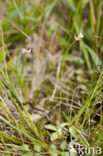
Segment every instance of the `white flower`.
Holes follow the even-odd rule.
[[[30,54],[31,53],[31,49],[28,50],[24,48],[22,50],[22,54]]]
[[[74,36],[75,40],[78,41],[84,37],[84,36],[81,32],[78,36]]]

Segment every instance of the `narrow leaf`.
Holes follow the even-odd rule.
[[[101,74],[102,71],[102,67],[101,69],[102,65],[101,60],[100,59],[90,47],[83,43],[83,44],[88,51],[92,58],[98,69]]]

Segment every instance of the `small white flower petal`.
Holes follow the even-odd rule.
[[[84,37],[84,36],[81,32],[78,36],[74,36],[75,40],[78,41]]]
[[[28,50],[24,48],[22,50],[22,54],[30,54],[31,53],[31,49]]]
[[[22,51],[23,54],[26,53],[27,49],[23,48]]]
[[[82,33],[80,33],[78,37],[80,38],[80,39],[84,37]]]

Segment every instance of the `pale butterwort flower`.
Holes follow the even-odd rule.
[[[22,54],[30,54],[31,53],[31,49],[28,50],[24,48],[22,50]]]
[[[74,36],[75,40],[78,41],[84,37],[84,36],[81,32],[78,36]]]

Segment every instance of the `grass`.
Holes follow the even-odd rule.
[[[103,151],[102,142],[103,144],[103,113],[102,115],[103,107],[103,66],[102,62],[103,48],[102,44],[103,34],[102,29],[103,25],[102,21],[103,17],[103,2],[97,0],[93,1],[83,0],[75,1],[77,0],[54,0],[50,1],[46,0],[41,1],[37,0],[33,1],[30,0],[26,1],[25,0],[19,1],[18,0],[6,1],[0,0],[0,38],[1,36],[0,45],[0,155],[26,155],[30,156],[33,155],[37,156],[44,155],[51,155],[55,156],[59,155],[66,156],[77,156],[81,150],[81,155],[98,155],[98,154],[102,155]],[[22,51],[23,48],[32,50],[32,52],[23,54]],[[79,36],[80,32],[84,36],[81,40]]]

